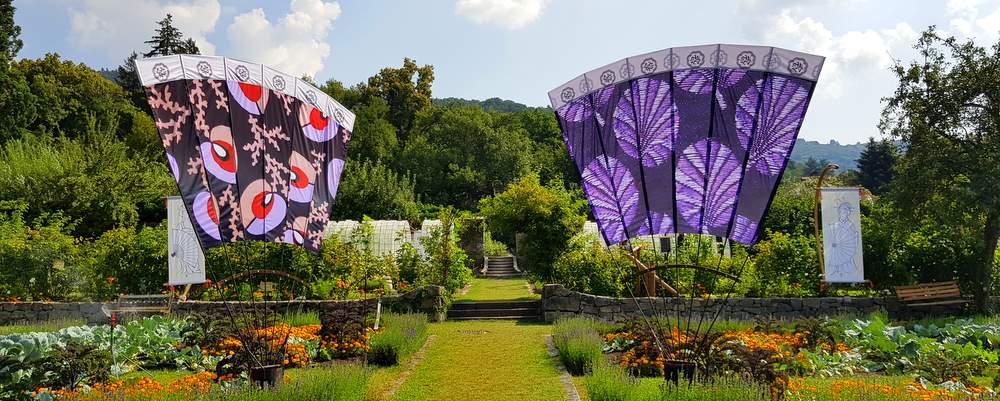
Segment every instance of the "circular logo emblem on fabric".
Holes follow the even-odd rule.
[[[762,61],[765,68],[769,70],[773,69],[774,67],[778,65],[778,56],[771,54],[769,54],[764,56]]]
[[[726,52],[718,48],[712,55],[712,62],[714,66],[718,66],[723,65],[727,62],[728,56]]]
[[[616,81],[616,77],[615,72],[609,69],[602,72],[600,78],[602,85],[606,86],[612,84]]]
[[[742,51],[737,56],[737,65],[741,68],[749,68],[753,66],[756,61],[756,55],[751,51]]]
[[[560,97],[563,102],[567,102],[571,100],[575,97],[575,92],[573,88],[567,87],[561,91],[560,96]]]
[[[796,57],[789,61],[787,66],[790,73],[797,76],[805,73],[808,69],[808,63],[804,59],[800,57]]]
[[[306,99],[310,103],[314,105],[316,104],[317,98],[315,92],[311,90],[308,90],[305,95]]]
[[[645,74],[649,74],[656,71],[657,67],[656,59],[651,58],[646,58],[641,62],[640,67],[641,71]]]
[[[583,78],[580,83],[579,85],[579,89],[581,93],[586,93],[590,91],[593,87],[593,82],[587,76],[583,76]]]
[[[705,60],[704,54],[700,51],[694,51],[687,56],[686,60],[688,67],[699,67],[703,65]]]
[[[169,78],[169,68],[165,64],[161,63],[156,63],[152,68],[152,73],[154,78],[162,82]]]
[[[286,87],[286,82],[282,76],[281,76],[276,75],[272,77],[272,85],[275,89],[284,91]]]
[[[626,64],[622,65],[619,71],[621,76],[626,79],[631,78],[634,71],[634,66],[630,63],[626,62]]]
[[[238,65],[235,70],[235,73],[238,79],[242,81],[247,81],[249,78],[249,71],[246,66],[242,65]]]
[[[334,114],[334,116],[338,123],[344,124],[342,123],[345,121],[345,117],[343,113],[340,109],[337,109]]]
[[[196,68],[200,76],[207,78],[211,77],[213,72],[212,67],[208,62],[204,61],[197,62]]]
[[[664,65],[669,68],[672,69],[679,65],[679,55],[671,53],[668,57],[664,59]]]

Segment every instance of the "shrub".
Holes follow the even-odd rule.
[[[581,234],[572,238],[568,244],[566,252],[559,256],[553,264],[551,281],[562,284],[568,289],[595,295],[616,296],[622,296],[630,274],[634,270],[632,262],[623,255],[621,249],[617,247],[610,249],[602,245],[591,235]]]
[[[452,293],[470,283],[472,279],[472,271],[469,267],[470,262],[466,253],[459,245],[459,237],[457,233],[461,228],[456,226],[453,230],[454,213],[449,210],[441,213],[442,226],[431,229],[430,235],[420,239],[426,254],[426,272],[419,274],[415,284],[424,285],[439,285],[444,287],[448,292]]]
[[[418,249],[408,242],[402,244],[396,255],[396,262],[399,269],[399,281],[412,284],[417,282],[420,277],[426,273],[428,267],[426,262]]]
[[[650,400],[655,399],[654,394],[651,394],[647,391],[644,398],[639,396],[639,391],[647,389],[639,387],[636,379],[628,374],[625,370],[617,366],[599,365],[594,368],[592,372],[585,380],[585,387],[592,401],[629,401],[641,399]]]
[[[747,277],[751,284],[746,295],[759,297],[774,296],[808,296],[815,295],[819,288],[819,268],[813,239],[805,236],[788,235],[784,233],[770,232],[766,241],[761,241],[757,246],[758,253],[754,261],[754,269]]]
[[[282,316],[281,321],[293,327],[312,325],[317,325],[321,324],[318,312],[312,311],[303,311],[290,313]]]
[[[370,363],[380,366],[391,366],[415,352],[423,345],[427,335],[427,315],[420,313],[413,313],[409,314],[385,314],[382,318],[384,330],[373,335],[371,341],[371,347],[368,358]]]
[[[411,220],[418,215],[418,207],[414,193],[414,181],[410,176],[398,174],[382,163],[367,161],[360,162],[350,162],[346,164],[342,181],[337,194],[336,206],[331,213],[331,221],[356,218],[360,216],[369,216],[375,219],[388,219]]]
[[[541,185],[537,176],[529,175],[509,185],[505,191],[492,197],[482,199],[479,203],[480,211],[485,218],[492,234],[505,243],[513,244],[517,233],[523,233],[524,237],[518,250],[518,256],[524,258],[524,266],[531,275],[546,280],[552,279],[552,266],[560,254],[564,252],[570,239],[581,229],[585,219],[583,212],[586,203],[573,193],[563,189],[561,182],[556,181],[550,182],[548,186]]]
[[[0,206],[0,300],[6,299],[23,301],[61,299],[82,286],[78,279],[80,266],[83,261],[80,257],[76,240],[67,233],[66,221],[59,215],[36,219],[36,223],[29,225],[23,218],[25,205],[6,203]]]
[[[588,318],[578,317],[574,318],[562,319],[556,322],[554,328],[553,341],[558,350],[560,359],[567,370],[574,375],[583,375],[592,370],[594,366],[603,363],[603,348],[604,344],[599,332],[600,323]]]
[[[509,255],[507,245],[499,241],[494,240],[491,233],[487,231],[485,235],[484,242],[484,250],[485,256],[495,257],[496,256],[505,256]]]
[[[88,246],[88,254],[93,264],[88,273],[88,293],[95,299],[110,299],[120,293],[144,294],[159,293],[164,290],[163,284],[166,280],[167,252],[167,228],[165,222],[157,226],[138,229],[130,228],[117,228],[106,232]]]

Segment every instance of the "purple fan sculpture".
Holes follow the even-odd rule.
[[[695,268],[738,283],[742,267],[735,273],[700,265],[700,259],[679,263],[676,250],[674,263],[649,267],[633,239],[658,236],[677,239],[686,234],[697,238],[699,259],[703,237],[715,237],[752,247],[760,238],[763,224],[800,129],[825,58],[775,47],[717,44],[700,46],[676,47],[626,58],[583,74],[548,93],[562,130],[566,146],[581,176],[582,185],[605,243],[623,245],[636,270],[636,290],[655,297],[658,287],[674,297],[661,305],[674,311],[674,330],[650,330],[664,337],[680,332],[690,339],[683,349],[671,349],[669,355],[689,355],[682,360],[666,361],[665,376],[675,383],[680,375],[691,378],[700,367],[697,356],[706,354],[710,346],[707,335],[732,291],[721,300],[708,293],[683,290],[659,277],[655,272]],[[705,331],[701,331],[705,316],[712,318]],[[677,345],[678,341],[661,342],[655,333],[662,353],[664,343]]]

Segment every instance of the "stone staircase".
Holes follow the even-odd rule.
[[[492,256],[487,258],[487,264],[485,273],[485,277],[492,278],[502,278],[519,277],[524,274],[515,268],[515,258],[512,256],[504,256],[498,257]]]
[[[491,301],[489,302],[456,302],[451,305],[447,315],[447,320],[541,320],[540,309],[541,305],[540,301]]]

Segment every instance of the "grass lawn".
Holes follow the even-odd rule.
[[[892,396],[876,391],[868,393],[860,392],[855,386],[843,384],[847,381],[858,381],[873,385],[883,385],[899,389],[915,382],[913,377],[903,375],[895,376],[869,375],[865,376],[850,376],[831,378],[808,377],[803,380],[799,386],[803,387],[802,393],[787,396],[785,401],[823,401],[844,399],[848,398],[865,401],[887,401],[900,400],[915,401],[921,397],[916,396],[910,397],[905,395],[905,391],[900,391],[900,395]],[[635,392],[626,401],[654,399],[659,398],[660,390],[665,383],[662,378],[640,378],[636,383],[629,385]],[[712,392],[707,389],[699,390],[700,386],[695,385],[692,392],[686,394],[685,400],[710,400],[715,398]],[[591,400],[586,387],[589,377],[574,376],[573,380],[583,401]],[[839,381],[845,393],[837,394],[831,390]]]
[[[39,322],[20,322],[7,325],[0,325],[0,336],[18,333],[45,332],[53,332],[67,327],[83,325],[87,323],[82,319],[63,319],[59,320],[55,320]]]
[[[515,300],[535,300],[540,299],[540,295],[530,292],[527,286],[527,281],[521,278],[496,279],[494,278],[473,278],[471,287],[467,293],[456,297],[455,301],[461,302],[478,301]]]
[[[424,359],[391,399],[402,401],[435,400],[477,400],[488,401],[543,400],[547,401],[565,399],[558,372],[548,357],[543,336],[551,333],[551,325],[508,321],[452,321],[432,324],[429,328],[429,333],[438,336],[428,350]]]

